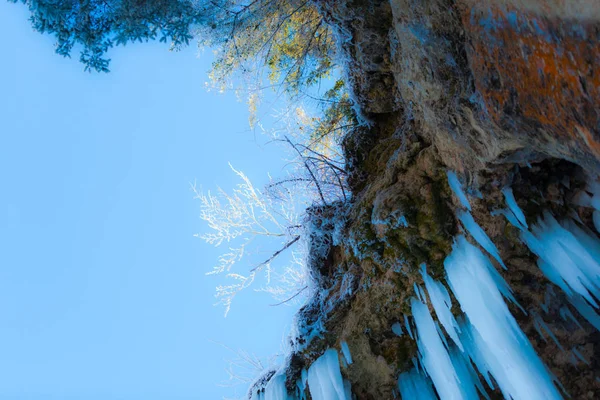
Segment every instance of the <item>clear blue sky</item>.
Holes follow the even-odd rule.
[[[210,58],[197,59],[194,47],[180,53],[170,53],[158,43],[130,46],[112,52],[112,71],[109,75],[85,74],[76,57],[66,60],[54,54],[53,40],[31,31],[24,6],[0,2],[0,399],[14,400],[136,400],[219,399],[233,390],[215,385],[226,377],[224,358],[231,356],[211,340],[266,356],[277,351],[294,311],[288,307],[268,307],[268,296],[249,292],[241,295],[226,320],[222,308],[214,308],[214,286],[223,281],[205,275],[220,253],[192,236],[203,229],[188,183],[196,180],[206,188],[220,185],[226,189],[237,183],[226,162],[230,161],[257,182],[265,182],[267,171],[277,174],[283,165],[277,148],[260,148],[247,126],[247,107],[230,95],[217,95],[203,90]]]

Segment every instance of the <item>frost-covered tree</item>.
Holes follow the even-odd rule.
[[[248,90],[251,109],[261,100],[256,89],[271,85],[280,88],[290,96],[307,96],[318,103],[322,116],[308,118],[304,113],[296,113],[296,119],[278,139],[284,141],[291,151],[296,168],[288,177],[274,181],[266,191],[257,190],[243,173],[234,170],[243,181],[230,195],[220,189],[216,195],[197,193],[201,205],[201,216],[213,231],[201,237],[213,246],[226,244],[231,248],[221,256],[212,274],[227,274],[235,283],[217,287],[217,296],[228,312],[235,294],[253,283],[258,273],[265,272],[271,278],[271,263],[300,241],[300,226],[297,216],[290,207],[299,193],[312,194],[318,203],[327,203],[346,196],[343,162],[339,149],[339,139],[346,128],[354,123],[354,114],[342,80],[328,80],[331,89],[318,99],[306,94],[313,85],[332,75],[335,68],[336,49],[332,32],[317,9],[316,2],[308,0],[7,0],[22,3],[29,8],[34,29],[55,36],[57,54],[68,56],[78,52],[86,70],[108,72],[110,60],[107,55],[113,46],[155,40],[169,43],[174,50],[197,38],[201,46],[210,46],[217,52],[210,78],[217,87],[230,87],[234,78]],[[274,272],[275,283],[262,288],[282,302],[305,288],[305,276],[297,263]],[[260,238],[269,239],[274,249],[270,256],[254,264],[242,274],[233,268]]]
[[[267,195],[253,185],[249,178],[242,172],[231,167],[235,174],[242,180],[230,194],[219,188],[216,194],[202,192],[193,187],[196,197],[200,202],[200,218],[208,224],[210,232],[198,236],[209,244],[216,246],[227,245],[229,250],[220,256],[216,265],[209,274],[224,274],[234,283],[218,286],[216,295],[218,303],[225,307],[225,315],[229,312],[234,297],[240,292],[253,284],[258,274],[264,272],[269,282],[271,278],[271,266],[275,260],[298,242],[301,238],[300,231],[301,226],[298,221],[298,215],[295,211],[295,202],[290,191],[280,191],[278,195]],[[256,249],[263,239],[268,239],[269,247],[273,249],[262,260],[245,265],[243,273],[234,268],[242,259],[248,262],[252,259],[251,249]],[[279,282],[285,283],[287,279],[292,279],[292,274]]]
[[[53,34],[56,38],[56,53],[69,57],[74,47],[79,47],[81,61],[87,70],[108,72],[109,62],[106,53],[111,47],[138,41],[158,40],[171,43],[172,49],[188,44],[193,37],[192,27],[207,24],[213,13],[206,2],[197,2],[189,0],[8,0],[14,2],[23,2],[31,12],[31,21],[34,29],[42,33]]]
[[[267,66],[268,78],[271,82],[283,82],[288,89],[297,90],[302,87],[316,83],[329,74],[334,66],[335,48],[333,36],[330,28],[316,8],[315,2],[308,0],[286,0],[282,1],[264,0],[247,1],[229,0],[222,5],[218,23],[214,25],[214,34],[205,34],[203,43],[211,45],[218,49],[212,77],[216,83],[224,84],[231,75],[236,72],[249,75],[259,83],[263,81],[264,66]]]
[[[287,0],[283,1],[261,0],[248,1],[240,0],[8,0],[23,3],[31,10],[31,22],[37,31],[54,35],[57,39],[56,52],[64,56],[70,56],[73,48],[79,46],[80,59],[89,70],[108,71],[109,61],[106,54],[111,47],[138,41],[158,40],[171,43],[173,49],[187,44],[197,35],[201,43],[219,48],[213,76],[216,81],[223,82],[235,71],[246,71],[258,61],[259,66],[269,65],[271,80],[283,80],[291,87],[314,83],[327,74],[332,66],[334,46],[330,31],[311,1],[301,0]]]

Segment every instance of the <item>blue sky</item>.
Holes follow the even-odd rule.
[[[223,309],[214,307],[214,287],[223,281],[205,275],[220,253],[192,236],[203,228],[189,184],[195,180],[206,188],[228,188],[237,183],[227,164],[228,160],[258,183],[265,183],[267,171],[276,175],[284,165],[278,147],[260,145],[267,141],[248,132],[247,107],[230,95],[208,94],[204,88],[210,57],[197,58],[195,47],[173,54],[158,43],[130,46],[112,51],[112,71],[109,75],[87,74],[78,62],[54,55],[52,38],[32,32],[25,6],[0,2],[0,286],[0,398],[20,400],[217,399],[235,392],[215,385],[226,378],[224,358],[231,356],[212,340],[265,357],[277,351],[294,314],[290,307],[267,307],[273,301],[263,294],[243,293],[224,320]]]

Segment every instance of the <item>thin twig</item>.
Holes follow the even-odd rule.
[[[263,266],[268,264],[273,261],[276,257],[295,243],[299,240],[301,236],[297,235],[295,238],[287,243],[280,249],[271,255],[268,259],[254,267],[250,272],[254,272]]]
[[[304,287],[291,297],[281,302],[274,304],[269,305],[272,306],[278,306],[286,303],[290,301],[299,295],[305,290],[309,287],[308,286],[304,286]]]

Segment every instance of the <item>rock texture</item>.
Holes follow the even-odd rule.
[[[413,285],[422,283],[419,266],[425,262],[432,277],[444,280],[443,260],[450,252],[454,235],[463,230],[454,213],[459,206],[447,183],[446,170],[455,170],[472,195],[472,214],[496,245],[507,269],[495,266],[512,288],[524,311],[514,306],[510,309],[537,352],[564,388],[564,395],[576,399],[600,399],[600,333],[581,318],[578,323],[561,317],[561,309],[573,310],[561,290],[545,278],[528,248],[520,241],[517,229],[494,211],[506,208],[501,189],[509,185],[529,221],[535,221],[543,210],[550,210],[557,218],[576,215],[583,225],[593,230],[591,210],[575,205],[573,199],[585,186],[589,175],[600,173],[600,7],[596,0],[356,0],[344,2],[321,0],[318,7],[338,34],[357,110],[366,123],[348,134],[344,143],[353,202],[313,211],[311,220],[320,229],[314,229],[312,273],[321,289],[313,300],[300,311],[298,336],[292,339],[298,351],[289,358],[288,379],[290,389],[300,373],[326,349],[347,341],[355,363],[341,369],[358,400],[398,399],[397,377],[411,367],[417,344],[407,335],[397,336],[390,330],[393,324],[412,320],[407,300],[414,295]],[[556,336],[560,345],[540,335],[536,327],[541,319]],[[572,358],[570,349],[577,349],[587,361]],[[492,398],[501,398],[500,393],[487,388]]]

